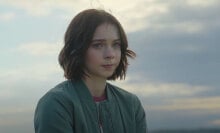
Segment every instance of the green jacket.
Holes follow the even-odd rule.
[[[58,85],[45,94],[39,101],[35,113],[34,123],[35,129],[35,133],[100,133],[100,130],[98,120],[98,109],[88,89],[83,81],[70,81],[68,80]],[[147,133],[147,128],[145,114],[144,110],[138,98],[134,95],[128,92],[117,87],[107,83],[106,88],[107,96],[107,100],[100,103],[99,108],[99,112],[103,125],[102,125],[104,133]]]

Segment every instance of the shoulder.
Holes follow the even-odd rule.
[[[63,128],[67,127],[67,124],[64,125],[63,124],[67,122],[73,123],[71,119],[73,115],[73,113],[72,113],[74,109],[73,103],[69,95],[68,94],[70,87],[68,81],[66,81],[59,84],[47,92],[38,102],[37,106],[35,110],[34,121],[36,129],[40,131],[42,130],[49,132],[49,130],[53,130],[59,127],[59,128],[62,127],[57,125],[63,125]]]
[[[43,95],[43,96],[40,100],[40,101],[45,99],[49,99],[59,97],[64,97],[68,95],[68,90],[69,92],[70,88],[73,88],[69,85],[71,84],[69,82],[71,81],[66,81],[62,82],[58,84],[47,92],[47,93]]]
[[[47,92],[42,98],[49,96],[58,97],[56,96],[63,97],[64,97],[68,99],[76,98],[77,90],[75,87],[75,82],[70,80],[65,80],[67,81],[64,81],[58,84]]]
[[[73,87],[71,83],[71,81],[67,80],[68,81],[64,81],[58,84],[47,92],[47,94],[50,93],[63,94],[68,93],[69,90],[70,92],[70,89],[74,88]]]
[[[74,92],[74,88],[71,83],[71,81],[65,81],[60,83],[51,89],[45,94],[42,96],[38,102],[37,108],[42,109],[46,109],[55,107],[59,106],[66,107],[71,106],[74,96],[70,96],[74,94],[71,93]]]

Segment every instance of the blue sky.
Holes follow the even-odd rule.
[[[150,130],[166,128],[209,128],[220,127],[220,70],[220,44],[220,18],[219,14],[220,10],[220,1],[216,0],[170,0],[166,1],[162,0],[138,0],[131,2],[124,0],[118,0],[115,3],[110,0],[79,0],[58,0],[54,1],[50,0],[45,1],[33,0],[1,0],[0,5],[0,96],[0,132],[9,133],[13,132],[22,133],[26,132],[33,133],[33,116],[37,101],[44,94],[55,85],[64,80],[62,70],[58,64],[57,57],[60,50],[63,45],[63,37],[68,24],[75,15],[82,10],[88,8],[101,8],[110,12],[118,18],[127,33],[130,48],[137,53],[137,58],[130,61],[127,77],[125,81],[117,81],[113,83],[139,96],[146,111],[147,115],[148,126]]]

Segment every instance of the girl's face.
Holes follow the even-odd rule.
[[[98,78],[105,79],[105,81],[108,77],[112,76],[118,66],[120,62],[121,56],[121,41],[118,32],[118,30],[114,25],[106,23],[103,23],[97,27],[93,36],[93,38],[86,53],[85,60],[85,72],[88,74],[90,78]]]

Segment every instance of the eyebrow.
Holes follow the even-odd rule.
[[[90,42],[105,42],[107,40],[105,39],[95,39]],[[116,39],[112,41],[115,41],[113,42],[121,41],[121,39]]]

